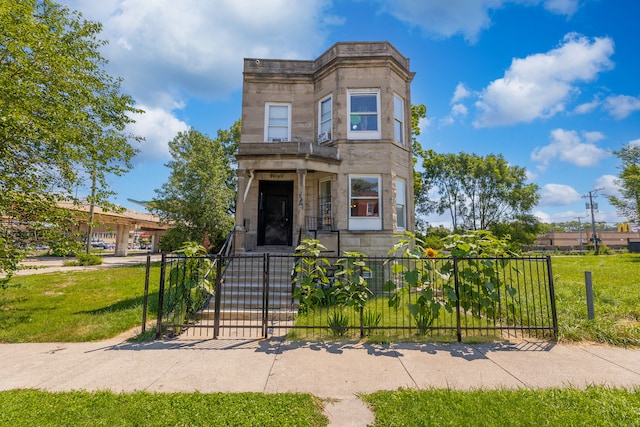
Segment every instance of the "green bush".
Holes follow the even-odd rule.
[[[63,264],[71,266],[85,266],[100,265],[103,263],[103,259],[98,255],[92,254],[88,254],[79,252],[75,254],[75,260],[66,262]]]

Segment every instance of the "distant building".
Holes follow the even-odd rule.
[[[579,231],[551,232],[539,235],[536,239],[534,249],[553,250],[557,249],[564,250],[577,250],[581,248],[585,248],[589,245],[593,245],[592,234],[591,230],[585,230],[581,232]],[[630,242],[636,242],[640,241],[640,227],[636,226],[632,226],[627,229],[617,229],[597,230],[597,236],[599,243],[613,249],[620,249],[627,248]]]
[[[351,42],[336,44],[315,60],[245,59],[242,110],[242,133],[238,148],[238,192],[236,210],[236,253],[275,248],[293,249],[301,237],[316,237],[333,251],[339,252],[355,250],[372,255],[385,255],[394,243],[393,234],[414,228],[413,177],[411,142],[411,110],[410,87],[414,74],[410,70],[409,61],[387,42]]]

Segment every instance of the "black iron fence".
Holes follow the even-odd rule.
[[[264,253],[256,255],[201,257],[162,256],[157,336],[180,334],[189,337],[202,338],[286,336],[291,339],[318,339],[427,340],[500,339],[514,337],[549,339],[557,334],[557,319],[550,257],[491,258],[347,258],[307,257]]]

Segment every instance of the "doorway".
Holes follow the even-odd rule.
[[[293,181],[260,181],[259,185],[258,218],[258,246],[278,245],[285,246],[292,246],[293,216]]]

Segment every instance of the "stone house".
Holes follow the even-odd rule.
[[[292,250],[302,237],[315,237],[336,254],[356,250],[371,255],[385,255],[395,242],[394,235],[414,228],[413,175],[411,144],[411,111],[410,88],[414,73],[410,71],[409,61],[388,42],[343,42],[336,44],[314,60],[244,59],[242,109],[242,133],[238,148],[238,191],[236,209],[236,253],[277,249]]]

